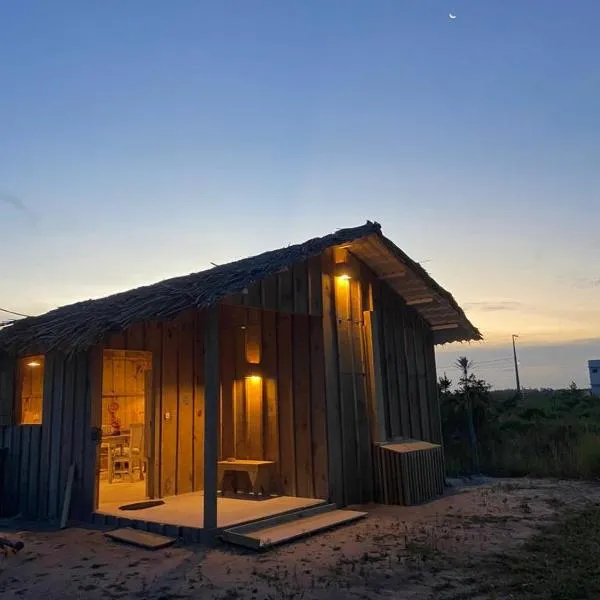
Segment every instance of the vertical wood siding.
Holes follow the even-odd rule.
[[[313,316],[322,316],[321,269],[321,259],[319,255],[286,269],[275,275],[268,277],[249,286],[245,292],[228,296],[223,303],[279,311],[287,313],[309,314]]]
[[[272,460],[276,462],[276,477],[274,489],[283,494],[327,499],[328,495],[327,444],[326,436],[323,355],[322,317],[260,310],[243,306],[223,306],[221,312],[221,375],[222,433],[221,458],[232,456],[243,459]],[[254,367],[261,377],[258,382],[245,379],[256,355],[261,357]]]
[[[322,255],[322,296],[327,424],[328,430],[330,499],[340,505],[373,501],[373,442],[372,431],[379,439],[410,438],[440,443],[441,438],[433,340],[429,327],[414,309],[410,308],[385,282],[379,281],[369,268],[349,253],[346,258],[353,274],[351,280],[344,281],[334,276],[335,251],[329,250]],[[375,357],[379,358],[378,365],[373,364]],[[372,322],[378,328],[373,333]]]
[[[403,437],[437,443],[441,443],[441,430],[437,390],[437,380],[433,339],[431,331],[427,323],[386,284],[382,282],[379,292],[379,301],[375,308],[379,317],[379,332],[381,351],[385,357],[382,370],[383,396],[390,422],[389,426],[390,438]]]
[[[229,304],[222,307],[220,322],[221,422],[218,456],[275,460],[277,464],[276,490],[283,494],[328,498],[327,441],[326,437],[322,323],[320,316],[279,312]],[[154,469],[149,470],[155,497],[179,494],[203,489],[203,416],[204,412],[203,365],[203,312],[187,311],[172,321],[163,323],[142,323],[107,338],[104,347],[153,351],[154,420],[156,424],[154,439]],[[283,291],[284,303],[292,312],[295,306],[303,310],[311,305],[310,292],[321,294],[321,287],[309,278],[316,267],[310,266],[280,274],[290,285],[271,285],[262,285],[260,295],[255,291],[249,295],[255,302],[267,306],[279,305],[279,293]],[[263,380],[257,383],[246,380],[249,360],[255,362]],[[321,302],[312,301],[312,306],[320,310]]]
[[[373,500],[373,430],[388,438],[408,437],[441,443],[441,432],[432,335],[424,320],[363,264],[350,256],[356,276],[342,288],[333,276],[333,250],[251,285],[245,292],[225,299],[220,319],[221,428],[219,442],[219,457],[272,459],[276,464],[278,493],[327,498],[342,505]],[[12,406],[0,401],[0,446],[9,450],[1,496],[25,516],[56,519],[60,514],[69,465],[76,465],[72,515],[85,517],[97,503],[98,447],[92,429],[101,426],[102,348],[152,351],[151,400],[154,406],[147,417],[154,426],[150,447],[149,490],[156,497],[202,490],[204,467],[204,311],[187,310],[170,322],[145,322],[106,337],[102,344],[68,359],[56,352],[46,356],[42,426],[6,425],[13,422]],[[0,360],[0,398],[14,392],[14,359]],[[263,378],[255,383],[246,378],[253,365]],[[381,396],[381,406],[374,402],[373,389]],[[369,338],[372,322],[378,330]],[[372,357],[381,357],[375,369]]]
[[[8,449],[4,481],[0,482],[3,513],[20,513],[26,518],[57,520],[60,516],[64,499],[67,475],[70,465],[75,465],[75,477],[72,495],[72,517],[82,517],[91,512],[92,508],[95,466],[91,467],[87,457],[93,452],[96,445],[91,436],[89,412],[86,408],[90,400],[90,351],[67,358],[58,352],[46,355],[44,381],[43,413],[41,425],[7,425],[0,427],[0,448]],[[6,378],[12,365],[14,360],[1,365]]]
[[[151,321],[137,324],[121,332],[106,337],[104,347],[108,349],[143,350],[152,352],[152,413],[146,416],[152,421],[154,433],[151,443],[149,477],[149,489],[154,497],[167,496],[201,490],[203,486],[204,402],[204,312],[188,309],[171,321],[159,322]]]
[[[324,348],[324,367],[326,375],[326,404],[329,450],[330,499],[341,505],[372,501],[372,455],[371,422],[374,417],[368,388],[364,312],[371,309],[372,290],[370,279],[365,266],[350,257],[355,275],[349,282],[334,277],[334,252],[325,252],[322,259],[322,292]]]

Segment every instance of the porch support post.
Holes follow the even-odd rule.
[[[204,452],[204,530],[209,531],[217,528],[217,474],[220,396],[219,338],[219,306],[215,305],[208,308],[206,313],[204,339],[205,345],[205,372],[204,376],[205,386]]]

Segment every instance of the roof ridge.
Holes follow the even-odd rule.
[[[197,272],[176,276],[99,298],[82,300],[58,307],[40,315],[19,320],[0,330],[0,350],[8,348],[18,351],[40,344],[49,350],[66,345],[71,347],[67,340],[77,337],[76,346],[88,347],[99,341],[104,333],[114,328],[124,328],[136,321],[160,318],[170,318],[190,307],[202,308],[218,302],[223,297],[240,292],[253,282],[262,279],[296,263],[321,253],[327,248],[381,232],[380,223],[367,220],[365,224],[356,227],[339,229],[332,233],[278,249],[269,250]],[[89,312],[100,307],[107,309],[100,314],[93,315]]]

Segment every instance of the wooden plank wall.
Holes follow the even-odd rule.
[[[365,336],[364,311],[376,311],[378,328],[381,388],[385,432],[388,437],[410,437],[440,443],[441,433],[432,335],[424,321],[364,265],[353,258],[356,276],[342,289],[333,275],[333,250],[253,285],[245,293],[228,298],[222,311],[220,352],[222,377],[220,456],[258,456],[277,461],[280,493],[330,499],[343,505],[373,499],[371,420],[374,412],[368,382],[368,356],[376,355]],[[169,322],[146,322],[106,337],[102,345],[68,359],[55,352],[46,356],[42,426],[1,426],[0,447],[10,448],[7,475],[11,495],[24,515],[50,519],[58,516],[69,466],[76,464],[73,514],[91,512],[97,497],[96,485],[98,441],[93,439],[92,428],[101,426],[102,348],[151,351],[152,355],[152,388],[154,435],[149,444],[153,460],[148,475],[150,489],[154,496],[177,494],[203,489],[204,401],[204,344],[203,311],[189,310]],[[260,369],[263,378],[258,387],[248,387],[248,361]],[[5,376],[0,387],[10,385]]]
[[[327,442],[325,428],[325,396],[324,392],[321,279],[318,261],[310,260],[250,287],[247,293],[227,298],[221,312],[221,433],[219,443],[219,457],[262,458],[277,461],[278,491],[284,494],[328,498]],[[203,481],[204,348],[203,343],[203,312],[187,311],[172,321],[140,323],[126,330],[107,337],[104,348],[148,351],[153,353],[153,385],[155,430],[153,444],[154,466],[149,473],[149,485],[155,496],[179,494],[202,489]],[[247,379],[249,365],[254,365],[263,376],[261,381]]]
[[[322,255],[323,326],[326,381],[330,484],[330,499],[339,504],[363,503],[373,500],[372,445],[372,434],[389,439],[406,437],[440,443],[441,439],[433,341],[429,327],[414,309],[410,308],[386,283],[379,280],[369,268],[350,253],[345,256],[353,276],[347,281],[335,276],[336,251],[330,250]],[[372,335],[371,322],[377,323],[376,335]],[[377,355],[380,362],[376,365],[371,363]],[[373,395],[377,392],[378,401]]]
[[[246,293],[240,293],[229,296],[222,301],[226,304],[237,305],[289,313],[308,314],[315,316],[322,316],[321,269],[321,256],[316,256],[248,286]]]
[[[187,310],[171,321],[151,321],[136,324],[126,330],[107,336],[103,346],[108,349],[141,350],[152,352],[152,396],[154,407],[153,414],[149,415],[154,425],[154,436],[151,442],[151,464],[149,468],[149,488],[155,497],[167,496],[201,490],[203,486],[204,402],[204,344],[203,311]]]
[[[341,505],[368,502],[372,500],[372,449],[371,428],[372,410],[367,378],[367,365],[368,347],[365,336],[364,312],[372,309],[372,276],[367,268],[353,257],[349,257],[354,275],[349,281],[334,276],[334,252],[325,252],[322,259],[324,323],[324,344],[326,380],[328,436],[329,445],[330,499]]]
[[[84,352],[68,358],[59,353],[49,353],[45,358],[42,425],[7,425],[0,427],[0,447],[9,449],[1,495],[4,502],[3,510],[9,513],[20,513],[26,518],[57,520],[60,516],[65,492],[67,475],[70,465],[75,464],[75,476],[71,508],[71,517],[83,517],[91,512],[92,508],[95,465],[91,466],[88,456],[95,452],[96,445],[90,434],[90,415],[88,407],[91,403],[91,352]],[[3,364],[4,378],[10,378],[11,362]],[[17,371],[13,368],[13,379]]]
[[[77,465],[71,515],[86,518],[97,506],[97,487],[99,438],[92,439],[93,428],[102,429],[102,411],[103,347],[124,350],[147,350],[153,352],[152,377],[154,410],[151,417],[157,425],[151,445],[155,450],[162,445],[163,453],[154,452],[154,468],[149,471],[149,486],[155,496],[189,492],[203,488],[204,365],[202,313],[190,310],[168,323],[152,322],[140,323],[124,331],[107,336],[105,342],[91,350],[68,359],[57,353],[46,354],[44,378],[43,419],[41,426],[0,426],[0,447],[9,447],[9,456],[2,496],[13,499],[7,510],[18,509],[24,516],[45,519],[56,519],[60,515],[69,465]],[[104,383],[109,386],[111,378],[105,372]]]
[[[303,314],[290,314],[237,306],[223,306],[221,312],[221,458],[235,457],[240,459],[271,460],[276,462],[276,475],[275,490],[283,494],[327,499],[328,495],[327,443],[324,417],[325,411],[322,318]]]
[[[382,365],[383,392],[386,418],[390,421],[385,425],[390,439],[402,437],[441,443],[441,428],[437,392],[437,380],[433,340],[432,334],[427,323],[386,284],[382,282],[374,308],[377,312],[379,320],[379,333],[382,354],[385,358]]]

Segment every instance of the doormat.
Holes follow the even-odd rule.
[[[162,500],[151,500],[149,501],[145,501],[128,504],[119,507],[119,510],[138,510],[160,506],[166,503]]]
[[[257,502],[269,500],[277,497],[266,494],[255,494],[244,492],[233,492],[229,491],[225,493],[218,493],[219,497],[230,499],[245,500],[253,501]]]

